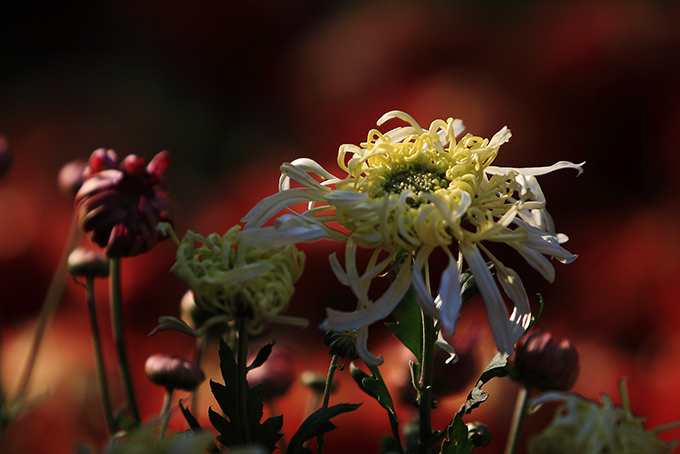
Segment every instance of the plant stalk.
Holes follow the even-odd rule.
[[[324,390],[322,404],[322,408],[328,408],[334,375],[335,371],[338,367],[340,356],[336,354],[332,356],[331,361],[327,375]],[[317,454],[322,454],[325,446],[325,434],[323,433],[317,437]]]
[[[515,454],[516,452],[526,411],[528,399],[530,393],[527,387],[523,386],[518,393],[512,419],[505,451],[505,454]]]
[[[94,290],[94,277],[86,277],[86,296],[91,327],[92,339],[96,365],[98,382],[99,386],[102,405],[107,424],[108,432],[110,436],[116,432],[117,428],[113,414],[108,387],[107,378],[103,358],[101,343],[101,338],[98,325],[96,310]]]
[[[166,393],[164,397],[161,420],[159,440],[163,440],[164,439],[167,427],[169,422],[170,416],[170,409],[172,402],[174,392],[174,388],[166,388]]]
[[[422,344],[422,355],[420,363],[420,376],[418,390],[419,432],[419,454],[430,454],[431,450],[432,436],[432,423],[431,414],[433,397],[432,392],[433,368],[433,364],[435,344],[436,339],[434,322],[432,317],[421,312],[423,333]]]
[[[113,337],[117,352],[120,372],[123,384],[134,424],[137,425],[141,422],[140,414],[136,402],[125,344],[123,322],[123,311],[120,270],[120,259],[113,257],[110,261],[110,294],[112,326]]]

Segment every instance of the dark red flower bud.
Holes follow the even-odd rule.
[[[98,149],[93,153],[83,174],[84,180],[75,200],[76,213],[79,227],[87,233],[92,241],[104,248],[108,257],[125,257],[138,255],[149,250],[164,238],[156,229],[158,222],[174,223],[174,212],[173,201],[167,191],[166,183],[162,176],[169,163],[168,153],[164,151],[156,155],[147,166],[145,160],[134,155],[130,155],[120,162],[113,150]]]
[[[156,354],[149,357],[145,364],[145,372],[150,381],[158,385],[171,389],[192,390],[205,380],[204,373],[197,364],[177,356],[172,356],[161,354]]]
[[[8,142],[4,136],[0,135],[0,176],[4,175],[11,166],[13,160],[13,156],[10,149],[9,150]]]
[[[251,370],[248,373],[248,381],[252,384],[261,384],[262,395],[266,399],[270,399],[285,394],[296,379],[296,374],[293,354],[288,350],[277,345],[272,349],[271,353],[267,359],[261,366]]]
[[[82,185],[84,178],[83,173],[87,165],[86,161],[78,159],[79,160],[74,160],[67,163],[61,168],[58,177],[58,189],[64,194],[70,196],[75,196]]]
[[[80,248],[75,248],[68,257],[67,264],[68,271],[74,276],[91,277],[107,277],[109,274],[109,261],[104,255],[97,251]]]
[[[574,385],[579,373],[579,356],[577,350],[569,340],[565,339],[558,343],[553,342],[552,335],[547,332],[531,331],[518,342],[514,355],[513,368],[511,376],[514,380],[532,389],[540,391],[552,390],[567,391]]]

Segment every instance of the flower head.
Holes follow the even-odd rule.
[[[294,284],[301,275],[304,265],[305,255],[292,244],[281,247],[260,248],[238,243],[237,235],[241,226],[233,226],[223,236],[213,233],[205,237],[189,230],[180,242],[168,224],[160,224],[159,229],[170,234],[178,246],[176,261],[171,270],[174,274],[185,282],[193,292],[195,304],[201,309],[212,314],[224,315],[230,320],[240,317],[247,317],[250,334],[258,334],[266,323],[276,323],[306,326],[307,320],[282,315],[287,309],[294,290]]]
[[[563,454],[572,453],[595,454],[615,453],[626,454],[665,454],[670,452],[675,445],[658,438],[658,433],[680,425],[680,421],[661,428],[645,430],[643,419],[632,414],[625,384],[622,379],[620,386],[623,406],[615,406],[607,394],[602,395],[603,404],[587,400],[576,394],[549,393],[539,397],[533,402],[537,404],[556,399],[564,399],[565,403],[559,408],[551,425],[543,432],[529,439],[527,451],[531,454]]]
[[[158,153],[147,165],[144,159],[131,154],[120,162],[114,150],[97,149],[91,156],[83,174],[83,183],[76,195],[75,202],[77,220],[81,229],[88,233],[92,241],[104,248],[108,257],[122,257],[133,256],[146,252],[162,239],[155,227],[160,222],[174,223],[174,213],[173,202],[167,191],[166,183],[162,175],[170,162],[167,152]]]
[[[365,144],[340,146],[337,165],[347,174],[338,178],[310,159],[299,159],[281,166],[280,192],[259,202],[244,219],[243,241],[259,245],[276,245],[327,238],[346,242],[344,268],[333,254],[330,259],[332,268],[340,281],[351,288],[358,299],[357,311],[347,313],[330,309],[321,329],[338,331],[358,328],[358,348],[363,359],[375,363],[381,362],[366,349],[367,326],[389,315],[412,284],[423,312],[440,320],[447,334],[453,334],[461,305],[459,279],[464,263],[472,270],[486,305],[488,317],[498,349],[511,354],[515,342],[524,332],[531,319],[528,297],[518,274],[502,263],[484,246],[484,242],[505,243],[516,250],[549,281],[554,280],[554,269],[548,257],[567,263],[577,258],[560,245],[568,239],[555,231],[551,218],[545,209],[546,199],[535,177],[563,168],[581,169],[580,165],[567,162],[536,168],[505,168],[492,165],[501,147],[512,136],[506,126],[489,140],[468,134],[457,140],[464,129],[461,119],[436,120],[424,129],[410,115],[392,110],[379,119],[378,126],[391,119],[399,119],[409,124],[384,133],[371,129]],[[401,249],[409,255],[388,290],[374,302],[368,295],[371,280],[386,271]],[[436,248],[443,249],[449,258],[436,298],[429,292],[424,274],[430,256]],[[263,227],[266,222],[282,210],[303,202],[308,204],[305,212],[281,215],[273,226]],[[357,247],[373,249],[373,253],[365,270],[360,273],[356,258]],[[498,282],[515,306],[510,315],[487,264],[487,260],[493,263]]]

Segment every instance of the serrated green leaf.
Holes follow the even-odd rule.
[[[457,414],[447,428],[446,433],[447,439],[442,443],[441,454],[469,454],[473,451],[474,446],[468,437],[468,430],[467,425],[463,422],[460,414]]]
[[[415,290],[411,286],[400,302],[395,308],[392,313],[398,322],[394,323],[386,323],[386,325],[399,340],[414,354],[416,358],[421,358],[422,354],[422,316],[421,311],[416,299]]]
[[[482,390],[481,387],[493,378],[507,376],[509,372],[506,366],[507,366],[509,356],[508,354],[498,352],[483,372],[475,386],[470,392],[464,405],[456,416],[470,413],[473,409],[477,407],[488,398],[488,393]]]
[[[181,411],[184,417],[192,431],[198,435],[205,436],[201,434],[208,433],[202,427],[187,407],[183,406],[180,399],[179,406]],[[210,436],[211,441],[207,446],[206,450],[211,453],[214,454],[220,453],[217,447],[212,441],[212,436]]]
[[[303,447],[303,443],[311,439],[319,436],[336,428],[336,426],[329,419],[343,413],[356,410],[362,404],[354,404],[343,403],[325,408],[321,408],[310,415],[305,419],[291,439],[286,454],[306,454],[311,451],[307,448]]]

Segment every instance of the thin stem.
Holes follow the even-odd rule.
[[[245,317],[238,317],[238,335],[237,366],[239,379],[238,388],[239,423],[242,441],[246,444],[250,443],[250,436],[248,423],[247,398],[248,387],[246,378],[247,370],[248,340],[248,319]]]
[[[431,417],[432,403],[432,388],[433,364],[435,341],[435,330],[433,318],[422,312],[422,326],[423,330],[422,347],[422,357],[420,363],[420,377],[418,389],[419,432],[419,452],[422,454],[429,454],[431,450],[432,434],[432,421]]]
[[[21,402],[25,396],[34,371],[37,358],[47,328],[53,318],[61,298],[65,286],[68,272],[67,271],[66,263],[70,253],[80,239],[80,232],[77,228],[76,220],[74,215],[70,225],[68,237],[58,263],[57,267],[50,283],[38,317],[31,346],[27,358],[13,402]]]
[[[113,338],[116,346],[120,372],[132,417],[133,422],[136,426],[140,423],[141,419],[134,394],[133,386],[127,356],[124,337],[122,297],[120,271],[120,261],[117,257],[110,260],[110,296]]]
[[[117,429],[113,414],[108,388],[107,378],[104,366],[103,355],[101,345],[101,338],[98,325],[96,310],[94,290],[94,277],[86,277],[86,295],[92,335],[92,339],[95,357],[98,381],[103,409],[106,420],[109,435],[113,435]]]
[[[174,392],[174,388],[166,388],[166,393],[164,397],[163,407],[161,415],[160,436],[160,440],[163,440],[166,432],[170,417],[170,409],[172,402]]]
[[[194,351],[194,361],[197,366],[201,367],[203,359],[207,351],[210,341],[210,335],[211,334],[207,333],[196,340],[196,347]],[[197,414],[198,402],[198,387],[192,391],[191,402],[191,412],[194,416]]]
[[[327,408],[329,403],[333,380],[335,371],[338,367],[340,356],[336,354],[332,356],[331,361],[327,375],[325,384],[323,397],[322,404],[322,408]],[[322,434],[317,437],[317,454],[322,454],[325,446],[325,434]]]
[[[518,444],[523,423],[526,412],[527,404],[529,396],[529,389],[526,387],[522,387],[519,391],[517,396],[516,403],[513,415],[505,451],[505,454],[515,454]]]

